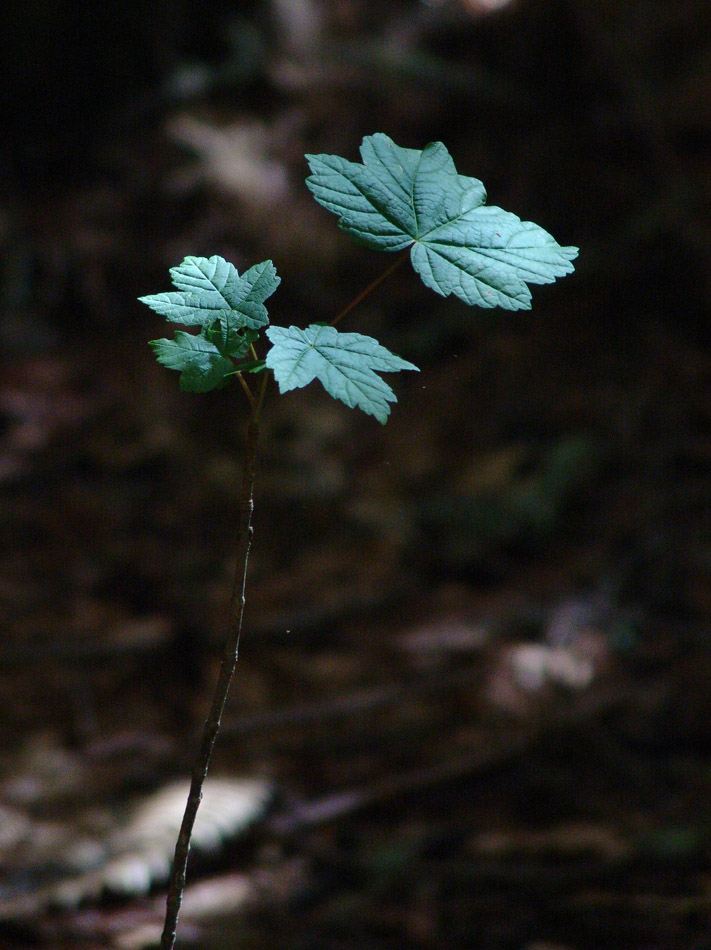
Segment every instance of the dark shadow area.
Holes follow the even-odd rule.
[[[142,0],[126,5],[9,0],[2,37],[4,134],[0,143],[0,593],[4,633],[0,646],[0,947],[151,947],[161,910],[164,841],[140,834],[139,810],[157,790],[188,773],[215,678],[229,601],[245,409],[238,386],[205,395],[184,395],[146,346],[166,329],[136,298],[169,289],[168,269],[187,255],[223,255],[241,270],[270,257],[283,280],[268,309],[279,326],[328,321],[392,261],[353,244],[306,190],[304,153],[335,153],[356,161],[362,136],[381,130],[407,148],[444,141],[461,172],[484,181],[490,200],[581,249],[574,276],[534,291],[531,312],[477,311],[431,293],[404,267],[343,321],[423,369],[391,380],[399,398],[386,428],[330,399],[318,385],[267,402],[243,648],[213,768],[215,777],[269,782],[244,842],[230,785],[213,842],[198,847],[182,947],[393,950],[400,947],[553,950],[702,948],[711,907],[711,398],[711,8],[707,0],[452,0],[209,2]],[[132,872],[115,868],[130,839]]]

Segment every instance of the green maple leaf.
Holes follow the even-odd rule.
[[[318,379],[330,395],[340,400],[351,408],[358,407],[382,423],[386,423],[390,410],[389,403],[397,401],[392,389],[377,374],[381,372],[394,372],[402,370],[419,370],[413,364],[394,355],[372,338],[358,333],[340,333],[334,327],[315,324],[303,329],[293,326],[286,328],[272,326],[265,332],[272,344],[266,358],[266,366],[272,370],[282,393],[308,385],[313,379]]]
[[[223,386],[226,382],[226,376],[234,371],[232,361],[224,356],[215,345],[203,336],[176,330],[173,340],[167,339],[153,340],[150,344],[159,363],[171,369],[181,371],[179,383],[181,390],[193,392],[204,392]]]
[[[138,299],[171,321],[201,327],[198,335],[176,330],[174,339],[161,339],[150,342],[158,361],[169,368],[180,371],[180,388],[187,391],[204,392],[225,385],[228,376],[235,372],[234,360],[242,360],[259,335],[259,329],[269,323],[264,300],[272,294],[281,281],[271,261],[265,261],[250,268],[241,276],[233,265],[216,255],[208,259],[199,257],[186,257],[180,265],[170,270],[172,280],[178,291],[143,297]]]
[[[364,138],[360,150],[363,164],[330,155],[306,155],[312,174],[306,182],[318,203],[339,216],[339,226],[369,248],[395,252],[411,246],[411,263],[426,285],[446,297],[453,293],[470,305],[511,309],[530,309],[532,296],[527,284],[545,284],[571,272],[578,248],[560,246],[547,231],[495,206],[485,206],[486,190],[479,180],[458,174],[451,157],[443,143],[430,143],[422,151],[399,147],[383,132]]]
[[[259,335],[257,331],[236,329],[230,322],[230,313],[227,316],[217,320],[211,325],[203,328],[201,335],[215,346],[222,355],[241,360],[246,354],[251,344],[257,340]]]
[[[269,323],[264,301],[278,288],[280,281],[272,261],[265,261],[251,267],[240,276],[235,266],[218,256],[207,258],[189,256],[179,265],[170,269],[172,281],[177,291],[142,297],[138,299],[171,321],[187,325],[204,326],[213,324],[217,318],[234,328],[244,327],[255,330]]]

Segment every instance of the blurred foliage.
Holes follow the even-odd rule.
[[[517,446],[497,456],[501,464],[494,483],[466,490],[455,485],[426,499],[418,511],[419,519],[426,541],[426,548],[434,549],[437,568],[456,574],[481,571],[497,560],[497,550],[534,551],[554,533],[569,506],[599,472],[604,457],[600,447],[594,440],[582,435],[572,435],[536,453]],[[481,459],[480,466],[486,471],[487,459]]]
[[[381,128],[408,148],[445,140],[461,172],[486,180],[490,203],[513,208],[582,250],[575,277],[540,291],[531,314],[465,314],[446,301],[424,300],[414,276],[399,272],[387,283],[387,306],[363,305],[357,325],[409,360],[436,353],[424,376],[404,381],[386,438],[371,421],[333,408],[316,390],[270,402],[257,511],[250,626],[218,771],[267,773],[291,793],[313,796],[352,787],[390,790],[389,803],[325,826],[285,846],[314,866],[288,898],[256,915],[244,944],[257,947],[531,946],[687,948],[707,941],[711,571],[709,506],[711,215],[711,4],[705,0],[516,0],[489,14],[477,0],[253,0],[138,0],[132,5],[61,0],[8,0],[3,8],[0,168],[0,492],[0,594],[7,614],[2,643],[3,809],[15,809],[27,871],[8,871],[12,887],[30,886],[40,862],[19,794],[48,787],[54,797],[32,803],[53,821],[66,803],[121,810],[127,791],[154,787],[186,766],[185,731],[200,719],[228,594],[238,435],[231,392],[188,401],[154,364],[144,343],[164,331],[134,300],[162,282],[167,267],[187,254],[220,254],[241,269],[272,256],[285,280],[273,302],[276,323],[327,321],[378,274],[383,262],[350,244],[305,192],[306,152],[356,156],[361,137]],[[546,681],[533,692],[513,674],[560,627],[595,673],[590,691]],[[53,914],[29,924],[35,944],[73,947],[103,926],[102,946],[123,932],[109,906],[60,922]],[[51,782],[22,753],[40,736],[52,752]],[[604,591],[604,610],[561,623],[555,604],[594,605]],[[214,946],[229,947],[242,919],[216,926]],[[365,686],[396,698],[382,705],[356,702]],[[255,861],[260,875],[277,850],[272,841]],[[67,326],[74,330],[72,349],[59,345]]]

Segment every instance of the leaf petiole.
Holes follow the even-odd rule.
[[[410,253],[409,246],[402,254],[398,256],[394,263],[383,272],[362,291],[341,311],[337,315],[329,324],[333,327],[396,270]]]
[[[226,375],[236,375],[239,383],[241,386],[248,400],[251,409],[254,411],[255,405],[255,401],[254,396],[242,374],[238,371]]]

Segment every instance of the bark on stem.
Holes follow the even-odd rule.
[[[193,770],[188,798],[176,846],[167,900],[165,921],[161,941],[161,950],[174,950],[178,918],[186,881],[186,871],[193,827],[202,796],[202,790],[217,736],[232,677],[236,666],[245,605],[245,589],[248,561],[252,538],[253,488],[255,478],[259,431],[258,416],[262,398],[248,426],[240,501],[240,517],[236,544],[237,550],[235,577],[231,600],[228,631],[217,683],[210,710],[204,728],[197,758]],[[263,384],[262,397],[266,388]]]

